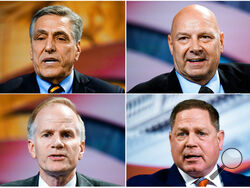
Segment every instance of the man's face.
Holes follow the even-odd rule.
[[[34,122],[36,127],[35,135],[34,136],[34,140],[29,140],[28,144],[30,153],[33,158],[37,158],[41,173],[51,174],[58,175],[68,173],[74,171],[78,162],[82,157],[84,150],[84,142],[80,142],[80,135],[79,131],[77,127],[78,121],[76,114],[68,107],[62,104],[51,104],[40,111],[37,116]]]
[[[183,76],[187,79],[191,81],[199,84],[204,85],[212,78],[216,71],[218,67],[220,56],[223,51],[224,43],[224,34],[220,33],[218,25],[215,17],[211,16],[209,12],[205,12],[201,13],[196,11],[185,11],[185,10],[178,15],[177,15],[173,22],[172,31],[168,38],[170,50],[173,57],[175,69]]]
[[[201,109],[194,108],[192,109],[184,110],[178,113],[177,113],[174,125],[172,130],[169,136],[171,147],[171,151],[173,159],[176,165],[181,169],[188,174],[193,177],[201,177],[207,175],[213,168],[217,162],[219,155],[219,151],[222,150],[224,136],[224,132],[222,131],[217,132],[215,128],[211,123],[210,117],[208,111]]]
[[[74,63],[78,60],[81,50],[80,46],[80,42],[75,44],[72,32],[72,26],[71,22],[69,18],[55,15],[46,15],[41,17],[35,22],[34,31],[31,47],[31,59],[33,62],[34,69],[36,73],[39,77],[52,83],[56,84],[60,82],[64,79],[72,72]]]

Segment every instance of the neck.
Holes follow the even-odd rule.
[[[41,169],[40,170],[40,175],[43,180],[50,186],[65,186],[74,176],[76,172],[76,169],[72,170],[74,171],[63,173],[58,173],[50,172],[46,172]]]

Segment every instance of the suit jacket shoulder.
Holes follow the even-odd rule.
[[[224,89],[225,93],[250,93],[250,83],[249,85],[250,79],[250,66],[249,64],[237,63],[225,63],[227,64],[221,63],[223,64],[219,64],[219,68],[218,69],[221,83]]]
[[[150,80],[137,85],[130,90],[129,93],[182,93],[182,90],[175,72],[175,69],[174,69],[169,73],[162,74],[160,75],[155,77]]]
[[[221,177],[223,182],[224,186],[250,186],[250,177],[245,176],[241,174],[237,174],[226,171],[222,171],[220,174]]]
[[[109,83],[104,81],[97,78],[92,77],[84,75],[75,70],[74,71],[74,76],[72,93],[124,93],[124,91],[121,87],[110,84]],[[33,73],[21,76],[8,81],[4,84],[0,84],[0,93],[39,93],[40,91],[39,87],[36,80],[36,75],[34,71]]]
[[[157,172],[153,174],[149,175],[141,175],[135,176],[131,178],[127,181],[127,186],[185,186],[185,182],[178,170],[175,164],[172,167],[168,169],[164,169]]]
[[[74,74],[73,88],[72,93],[124,93],[124,91],[121,87],[114,85],[110,84],[107,82],[100,79],[84,75],[75,70],[74,71],[75,76]]]
[[[110,183],[102,181],[92,178],[86,176],[77,172],[76,174],[77,180],[76,186],[117,186],[117,185]],[[16,181],[8,183],[1,185],[2,186],[38,186],[39,176],[39,174],[37,174],[37,175],[27,179]]]
[[[99,180],[92,178],[89,177],[79,173],[76,173],[77,177],[77,186],[117,186],[117,185],[110,183]]]
[[[185,182],[178,170],[175,164],[169,169],[164,169],[157,172],[151,175],[141,175],[133,177],[132,178],[128,180],[127,185],[130,186],[185,186]],[[250,177],[244,176],[245,175],[231,173],[227,171],[221,171],[220,175],[222,179],[224,186],[250,186]],[[219,168],[220,172],[222,169]]]
[[[36,76],[35,72],[29,74],[17,77],[6,82],[7,83],[0,84],[0,93],[39,93],[40,91],[39,87],[36,80]]]
[[[27,179],[21,180],[16,181],[0,185],[3,186],[38,186],[39,177],[38,173],[37,175]]]

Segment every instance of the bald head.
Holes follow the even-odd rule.
[[[209,22],[213,23],[214,27],[218,30],[218,32],[220,31],[218,23],[215,15],[212,11],[205,7],[197,4],[193,4],[195,5],[190,5],[180,10],[176,15],[173,20],[171,30],[171,35],[174,31],[175,33],[176,26],[177,28],[179,24],[182,23],[182,20],[191,19],[195,19],[201,20],[204,22]]]
[[[172,23],[171,34],[168,36],[169,48],[174,60],[174,65],[177,72],[185,78],[190,81],[196,83],[200,85],[206,85],[212,78],[215,74],[219,64],[220,57],[224,47],[224,34],[220,32],[219,26],[216,17],[213,12],[205,7],[198,5],[189,5],[178,12],[174,18]]]

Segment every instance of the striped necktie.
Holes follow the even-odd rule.
[[[51,85],[49,89],[48,88],[48,93],[60,93],[64,92],[64,89],[58,84],[56,85]]]
[[[209,181],[209,180],[203,177],[201,178],[199,178],[195,183],[196,186],[199,187],[206,187]]]

